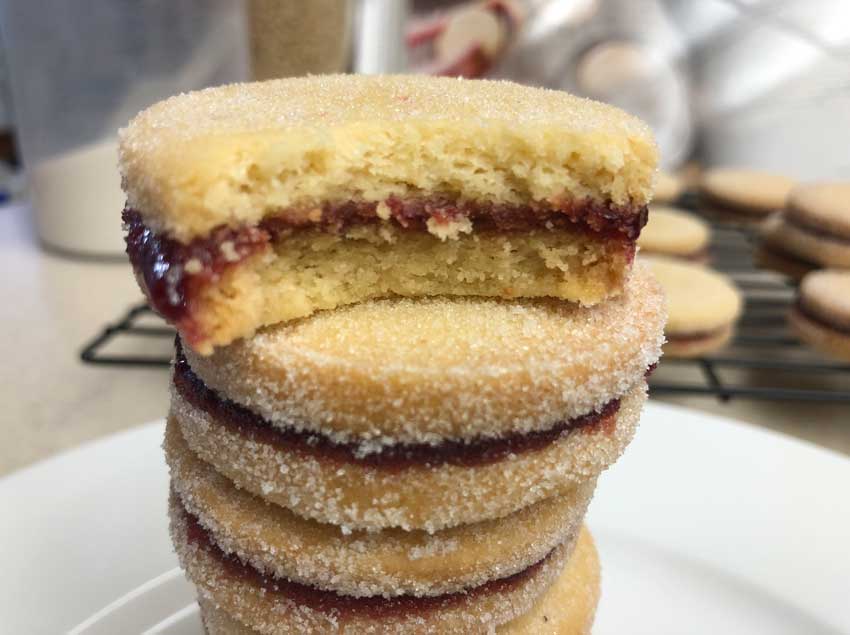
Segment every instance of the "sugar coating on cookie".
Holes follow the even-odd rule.
[[[590,413],[631,390],[660,356],[665,315],[661,288],[645,267],[636,266],[622,296],[591,308],[554,300],[501,301],[479,298],[388,299],[357,304],[265,330],[249,340],[241,340],[206,357],[185,348],[185,355],[192,369],[212,391],[254,411],[273,424],[315,431],[339,441],[371,442],[376,448],[401,442],[436,443],[449,438],[499,437],[509,433],[543,430],[558,422]]]
[[[653,205],[650,211],[649,220],[637,242],[642,254],[656,254],[673,256],[697,261],[708,257],[706,252],[710,239],[710,228],[706,222],[694,215],[677,208]]]
[[[537,202],[564,196],[609,200],[618,204],[646,204],[650,200],[657,152],[651,132],[643,122],[613,107],[557,91],[527,87],[508,82],[409,76],[335,76],[320,76],[224,86],[176,96],[152,106],[135,117],[120,134],[120,167],[130,206],[142,212],[150,227],[184,241],[221,225],[254,224],[271,211],[332,200],[348,201],[353,197],[376,201],[425,192],[457,193],[468,199],[505,203]]]
[[[644,380],[623,396],[615,413],[593,425],[559,433],[539,447],[508,452],[495,457],[483,455],[480,461],[455,461],[442,459],[438,453],[433,459],[384,466],[379,454],[345,459],[327,457],[324,450],[292,449],[262,435],[248,435],[185,401],[176,391],[172,399],[171,418],[193,452],[237,485],[270,502],[286,507],[301,516],[351,529],[379,530],[390,527],[431,531],[502,517],[546,498],[563,493],[598,476],[620,456],[634,435],[647,394]],[[325,446],[325,441],[317,438],[316,443]]]
[[[780,174],[740,168],[716,168],[705,171],[700,184],[700,193],[711,202],[718,204],[730,211],[761,216],[784,207],[787,197],[795,183],[794,179]]]
[[[562,494],[539,502],[501,519],[461,526],[433,534],[422,531],[386,530],[380,532],[346,531],[339,527],[309,520],[240,489],[191,452],[177,427],[169,424],[164,445],[173,487],[183,505],[209,532],[218,546],[265,573],[353,596],[439,595],[482,584],[488,580],[512,575],[540,560],[556,546],[577,532],[595,486],[593,479]]]
[[[640,121],[612,107],[558,92],[501,82],[425,77],[347,75],[300,78],[220,87],[174,97],[143,111],[121,134],[120,165],[129,203],[123,214],[130,260],[150,304],[180,331],[186,344],[205,354],[262,327],[376,297],[450,295],[510,297],[559,297],[591,305],[621,292],[651,196],[656,151],[651,134]]]
[[[575,550],[558,578],[528,612],[495,629],[497,635],[589,635],[600,594],[600,571],[598,555],[589,533],[585,528],[580,535]],[[245,625],[211,602],[201,598],[200,603],[202,619],[208,635],[256,635],[260,632]]]
[[[486,632],[529,611],[535,603],[558,578],[575,546],[575,541],[557,547],[541,560],[513,576],[492,580],[461,592],[432,597],[399,596],[394,598],[346,596],[263,574],[237,558],[224,553],[210,540],[209,535],[184,509],[177,498],[172,495],[169,510],[172,539],[182,567],[197,588],[201,598],[217,605],[240,622],[269,635],[293,633],[330,632],[345,634],[376,633]]]

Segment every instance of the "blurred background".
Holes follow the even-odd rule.
[[[809,349],[786,329],[785,316],[795,297],[796,276],[761,263],[753,256],[763,238],[752,217],[728,220],[706,203],[703,175],[720,167],[800,182],[850,179],[850,4],[841,0],[486,0],[464,2],[387,0],[149,0],[140,3],[127,0],[5,0],[0,11],[0,255],[4,354],[4,426],[12,439],[0,448],[0,474],[87,439],[162,416],[166,409],[171,330],[144,308],[127,266],[119,217],[124,201],[115,164],[116,131],[139,110],[176,93],[229,82],[333,72],[402,72],[505,79],[567,91],[617,105],[651,124],[663,157],[658,198],[707,225],[707,260],[739,290],[745,302],[735,341],[709,355],[666,360],[653,379],[652,395],[776,428],[850,454],[850,365]]]

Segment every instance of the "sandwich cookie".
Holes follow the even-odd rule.
[[[662,291],[646,268],[637,266],[622,296],[592,308],[554,300],[503,301],[475,298],[385,299],[352,305],[263,331],[204,357],[188,349],[178,350],[173,377],[172,418],[193,451],[242,488],[310,519],[358,529],[398,528],[434,530],[501,517],[595,477],[618,457],[633,435],[645,397],[645,373],[660,357],[664,316]]]
[[[667,341],[664,346],[664,354],[673,357],[695,357],[714,352],[726,345],[733,335],[734,325],[740,315],[742,307],[741,295],[729,278],[702,265],[687,263],[668,258],[644,258],[664,290],[667,302],[668,320],[665,329]]]
[[[600,572],[598,556],[588,530],[582,529],[571,557],[555,582],[536,602],[527,613],[495,628],[495,633],[502,635],[586,635],[590,633],[600,593]],[[205,599],[203,593],[199,600],[203,623],[208,635],[256,635],[260,633],[274,633],[273,626],[268,625],[262,630],[258,630],[237,619],[214,601]],[[372,633],[385,633],[378,624]],[[470,632],[488,632],[482,628],[473,628]],[[346,632],[342,626],[333,632],[342,633]]]
[[[378,532],[344,532],[338,527],[305,519],[282,507],[268,503],[235,486],[189,450],[177,427],[168,425],[164,447],[171,472],[172,489],[180,506],[204,528],[218,548],[266,574],[348,596],[435,596],[463,591],[491,580],[516,574],[542,559],[557,546],[576,537],[595,485],[593,478],[561,496],[546,499],[500,519],[452,528],[436,533],[390,529]]]
[[[748,223],[761,221],[771,213],[783,208],[789,193],[794,185],[794,180],[782,175],[752,170],[733,168],[714,168],[703,173],[699,188],[701,198],[707,211],[721,219]]]
[[[210,534],[172,495],[169,509],[172,540],[181,565],[201,597],[214,603],[241,622],[263,633],[381,633],[486,632],[527,612],[559,576],[575,545],[575,541],[557,546],[540,560],[518,573],[457,592],[434,596],[357,597],[343,595],[262,572],[234,555],[226,553],[215,543]]]
[[[668,256],[705,264],[709,259],[708,250],[710,239],[710,228],[702,219],[676,208],[652,205],[649,220],[637,242],[642,254]]]
[[[648,127],[616,108],[566,94],[504,82],[427,77],[338,75],[300,78],[218,87],[173,97],[142,112],[121,132],[119,154],[127,205],[124,211],[128,255],[150,304],[180,331],[185,345],[205,354],[268,325],[308,316],[315,312],[377,297],[451,295],[500,297],[554,297],[592,305],[622,292],[652,192],[657,150]]]
[[[767,248],[789,256],[793,260],[808,264],[810,268],[829,267],[850,270],[850,183],[805,183],[795,188],[789,197],[784,213],[770,222],[764,229],[764,243]]]
[[[850,362],[850,271],[823,270],[810,273],[804,277],[798,291],[798,299],[790,314],[790,323],[793,329],[802,340],[825,354]]]

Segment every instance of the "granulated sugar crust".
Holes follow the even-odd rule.
[[[207,358],[184,348],[192,370],[221,395],[256,412],[271,423],[319,432],[337,441],[359,440],[376,451],[391,443],[435,443],[447,438],[495,437],[550,428],[556,422],[589,414],[633,388],[660,356],[665,318],[661,288],[645,267],[637,263],[621,296],[590,308],[551,299],[503,301],[484,298],[454,298],[384,299],[347,306],[261,331],[256,336],[219,349]]]
[[[600,593],[600,576],[598,556],[588,530],[583,530],[573,553],[558,579],[528,612],[495,629],[496,635],[589,635]],[[200,598],[201,615],[208,635],[257,635],[259,632],[234,619],[224,610],[211,601]]]
[[[172,479],[172,485],[183,505],[211,534],[215,542],[224,552],[236,554],[241,560],[270,575],[353,596],[440,595],[479,585],[491,579],[503,578],[523,570],[540,560],[556,546],[577,533],[596,484],[592,480],[561,495],[536,503],[502,519],[457,527],[433,534],[421,531],[386,530],[379,532],[344,532],[338,527],[305,519],[280,506],[270,504],[238,488],[190,451],[176,426],[169,424],[164,445]]]
[[[561,198],[592,199],[621,204],[646,205],[651,196],[658,151],[646,124],[614,107],[555,91],[523,86],[509,82],[412,76],[368,76],[340,75],[297,78],[217,87],[172,97],[143,111],[120,132],[119,165],[130,206],[140,211],[150,226],[185,242],[217,226],[254,224],[274,210],[352,199],[371,201],[433,193],[452,195],[465,199],[517,204]]]
[[[179,393],[173,391],[170,419],[177,424],[191,450],[238,486],[303,517],[352,529],[378,530],[390,527],[436,531],[449,527],[503,517],[522,508],[595,479],[599,473],[616,461],[633,437],[646,396],[646,384],[643,378],[622,397],[619,411],[592,428],[568,432],[541,449],[511,454],[495,462],[470,466],[450,464],[415,464],[401,468],[386,469],[360,462],[330,460],[319,452],[288,451],[265,441],[248,438],[183,400]]]
[[[431,603],[428,608],[409,613],[397,612],[377,616],[354,609],[342,613],[334,609],[320,609],[297,603],[282,593],[266,590],[251,580],[231,574],[219,559],[204,548],[188,540],[185,514],[173,496],[169,510],[172,539],[181,565],[198,590],[199,597],[219,607],[242,623],[266,635],[337,633],[345,635],[377,634],[484,633],[492,632],[494,628],[528,612],[534,604],[558,578],[575,545],[571,544],[560,545],[527,575],[515,583],[495,588],[473,588],[462,594],[446,597],[447,601]]]

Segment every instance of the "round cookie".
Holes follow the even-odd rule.
[[[241,490],[190,451],[176,426],[170,423],[167,428],[164,446],[172,478],[172,488],[185,508],[207,530],[218,547],[267,574],[351,596],[439,595],[456,592],[516,573],[539,561],[555,547],[577,533],[595,486],[595,480],[591,480],[560,496],[540,501],[502,519],[457,527],[433,534],[420,531],[387,530],[380,532],[343,532],[337,527],[308,520]]]
[[[650,211],[648,223],[641,232],[638,242],[642,254],[671,256],[695,262],[705,262],[709,259],[707,251],[710,240],[710,229],[707,223],[698,217],[673,207],[653,206]]]
[[[590,425],[551,434],[533,434],[517,444],[494,452],[488,449],[457,457],[441,457],[385,462],[380,455],[352,456],[329,455],[322,450],[326,442],[296,444],[277,438],[271,425],[249,431],[222,421],[186,401],[176,389],[173,394],[170,418],[180,429],[190,449],[241,488],[307,518],[352,529],[381,529],[392,527],[437,531],[445,528],[499,518],[554,495],[564,493],[597,475],[617,459],[634,435],[646,396],[646,381],[641,377],[635,386]]]
[[[600,593],[600,574],[598,556],[588,531],[583,528],[573,553],[557,580],[528,612],[495,629],[497,635],[586,635],[590,632]],[[200,597],[201,615],[208,635],[256,635],[260,632],[246,626],[232,617],[224,610],[216,606],[213,602]]]
[[[801,339],[823,353],[850,362],[850,271],[820,270],[806,275],[799,288],[798,300],[789,317],[791,326]]]
[[[765,228],[765,241],[803,260],[825,267],[850,268],[850,183],[813,183],[798,186],[791,192],[784,214]]]
[[[775,245],[764,242],[756,246],[753,257],[755,263],[759,268],[771,270],[780,273],[794,281],[798,282],[808,273],[817,267],[816,265],[794,257]]]
[[[655,279],[637,264],[621,296],[591,308],[552,299],[505,301],[483,298],[398,298],[364,302],[274,327],[220,349],[205,357],[185,348],[185,355],[192,369],[209,388],[281,428],[316,432],[337,442],[360,441],[363,452],[378,451],[383,446],[404,443],[438,443],[448,439],[470,440],[551,429],[555,423],[592,413],[636,386],[659,356],[664,319],[663,298]]]
[[[804,262],[809,262],[820,267],[833,267],[841,269],[850,268],[850,241],[824,233],[819,233],[803,227],[785,215],[778,215],[768,219],[762,229],[762,238],[765,244]]]
[[[676,175],[663,171],[659,171],[656,179],[653,200],[656,203],[671,203],[677,200],[681,195],[684,189],[684,184],[681,178]]]
[[[665,330],[667,342],[664,346],[665,354],[675,357],[693,357],[713,352],[724,346],[732,336],[734,325],[741,312],[742,302],[740,293],[728,277],[703,266],[679,261],[668,258],[645,258],[664,290],[667,300],[668,320]]]
[[[172,539],[181,565],[198,590],[199,596],[215,604],[244,624],[269,635],[296,633],[333,632],[342,634],[389,633],[484,632],[526,613],[559,576],[574,547],[575,540],[558,546],[538,562],[514,575],[489,581],[461,592],[429,597],[401,596],[391,598],[346,596],[263,574],[234,556],[228,556],[210,541],[209,535],[182,507],[178,499],[172,495],[169,511]]]
[[[833,235],[833,236],[850,240],[850,182],[822,182],[802,184],[794,188],[789,196],[786,208],[786,217],[807,226]]]
[[[736,168],[716,168],[708,170],[703,174],[700,186],[700,194],[711,208],[718,208],[722,212],[745,219],[762,218],[775,211],[783,208],[789,193],[794,185],[794,180],[782,175],[759,171]]]

